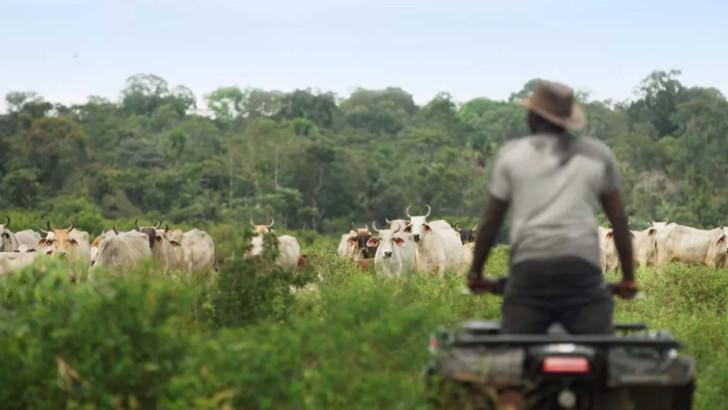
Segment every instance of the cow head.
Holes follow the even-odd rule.
[[[45,238],[40,240],[39,246],[44,249],[47,255],[54,255],[60,258],[64,258],[68,256],[78,256],[79,246],[80,244],[78,236],[74,234],[75,226],[75,222],[70,225],[70,227],[61,229],[54,229],[49,221],[47,221],[47,231],[41,231],[45,236]]]
[[[275,221],[272,217],[270,223],[267,225],[259,225],[255,224],[252,218],[250,220],[250,224],[256,234],[261,235],[262,235],[274,232],[273,231],[272,227],[274,226],[275,222]]]
[[[137,219],[135,222],[135,230],[144,233],[148,238],[150,250],[154,251],[163,245],[168,243],[174,246],[167,238],[167,234],[169,230],[169,225],[165,225],[165,229],[161,229],[162,221],[157,221],[151,226],[140,227]]]
[[[423,238],[426,233],[431,232],[431,228],[427,222],[427,218],[431,213],[431,209],[430,205],[426,205],[427,209],[427,213],[423,216],[411,216],[409,212],[411,206],[408,206],[405,211],[405,213],[409,219],[409,222],[405,228],[405,231],[412,234],[415,242],[419,242]]]
[[[463,244],[466,244],[475,241],[475,236],[477,225],[476,225],[471,228],[460,228],[458,223],[454,228],[460,235],[461,240]]]
[[[378,248],[377,253],[379,253],[385,258],[391,258],[395,251],[395,246],[404,246],[405,240],[399,234],[403,231],[401,225],[395,222],[395,227],[390,229],[378,230],[375,223],[372,228],[377,235],[370,237],[367,243],[367,247]]]
[[[365,259],[373,258],[376,252],[376,247],[372,247],[368,246],[368,241],[372,236],[367,225],[363,228],[356,228],[352,222],[348,239],[350,245],[358,255]]]

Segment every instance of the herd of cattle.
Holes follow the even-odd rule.
[[[664,266],[671,262],[677,262],[702,265],[718,268],[728,267],[728,228],[716,228],[707,230],[666,222],[653,222],[649,228],[639,231],[631,231],[635,265],[640,266]],[[600,226],[599,235],[602,259],[602,266],[605,271],[617,271],[619,267],[618,257],[611,230]]]
[[[377,274],[384,276],[396,276],[415,272],[434,273],[442,276],[446,270],[463,269],[471,262],[474,246],[474,229],[462,229],[452,226],[445,220],[428,221],[432,208],[426,204],[427,210],[425,215],[412,216],[409,212],[410,206],[404,211],[408,219],[386,220],[388,227],[379,229],[374,222],[371,232],[368,227],[356,228],[352,225],[351,230],[342,235],[337,251],[340,257],[352,260],[362,268],[366,268],[373,262]]]
[[[90,242],[89,233],[76,229],[74,224],[67,228],[56,229],[48,222],[46,231],[23,230],[16,233],[10,230],[11,220],[6,217],[6,224],[0,224],[0,275],[30,265],[38,255],[47,255],[72,262],[83,271],[102,269],[110,271],[122,271],[147,260],[153,260],[164,271],[199,272],[215,270],[215,243],[207,232],[197,229],[185,232],[170,229],[159,222],[149,226],[140,226],[136,222],[133,231],[121,232],[114,228],[103,233]],[[464,270],[472,260],[476,228],[462,229],[443,220],[427,221],[432,209],[428,204],[426,215],[409,215],[410,206],[405,211],[407,219],[386,220],[388,227],[378,228],[374,222],[371,232],[368,226],[357,228],[352,225],[350,231],[342,235],[337,252],[340,257],[351,260],[365,270],[373,263],[375,271],[381,276],[395,276],[418,272],[442,275],[448,270]],[[671,262],[705,265],[718,268],[728,267],[728,227],[704,230],[667,222],[653,222],[649,228],[631,232],[636,266],[662,266]],[[276,236],[278,251],[275,263],[283,268],[291,269],[300,266],[305,259],[297,239],[288,235]],[[600,227],[598,232],[601,251],[602,268],[605,272],[618,271],[619,261],[611,229]],[[264,249],[264,236],[273,232],[274,220],[267,225],[257,225],[250,221],[255,234],[245,256],[253,258],[261,256]]]
[[[353,260],[359,267],[366,268],[373,262],[377,273],[384,276],[393,276],[409,273],[419,272],[443,274],[446,269],[464,269],[471,262],[474,248],[475,229],[461,229],[442,220],[427,222],[431,209],[428,205],[427,215],[421,216],[410,216],[408,207],[405,213],[409,219],[386,220],[389,225],[386,229],[378,229],[375,223],[371,232],[367,226],[361,228],[351,227],[350,231],[342,235],[337,252],[340,257]],[[663,266],[671,262],[679,262],[687,264],[701,264],[717,268],[728,267],[728,227],[704,230],[667,222],[653,222],[648,229],[632,232],[634,260],[637,266]],[[599,227],[598,233],[601,252],[602,269],[606,272],[615,272],[619,270],[619,260],[611,229]]]
[[[25,230],[17,232],[10,230],[11,220],[7,216],[4,224],[0,224],[0,274],[20,269],[31,264],[40,254],[65,260],[73,265],[74,270],[85,272],[92,272],[97,269],[119,272],[144,262],[152,260],[164,271],[197,272],[212,272],[215,268],[215,245],[213,239],[207,232],[197,229],[184,232],[180,230],[170,230],[168,226],[162,227],[161,221],[151,226],[140,226],[135,221],[135,229],[123,233],[114,228],[101,234],[91,241],[88,232],[77,229],[74,224],[67,228],[57,229],[47,222],[47,230]],[[276,261],[278,265],[288,268],[296,267],[300,261],[301,255],[300,246],[297,240],[291,236],[283,235],[278,238],[279,255]],[[251,241],[251,245],[245,256],[253,258],[261,255],[263,251],[263,236],[271,231],[274,221],[267,225],[253,225],[255,235]]]

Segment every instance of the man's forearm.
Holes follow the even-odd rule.
[[[623,279],[631,281],[634,280],[632,240],[631,232],[629,230],[628,222],[621,196],[620,190],[615,190],[601,197],[604,210],[612,226],[613,233],[613,237],[619,258],[623,274]]]
[[[490,251],[497,237],[501,227],[509,204],[489,195],[488,203],[485,210],[482,221],[478,229],[475,245],[474,253],[470,272],[480,276]]]
[[[632,244],[632,236],[628,224],[626,215],[618,216],[612,223],[615,245],[620,261],[624,280],[634,281],[633,253]]]

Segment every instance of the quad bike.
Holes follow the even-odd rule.
[[[537,410],[568,409],[582,410],[589,409],[684,410],[691,408],[694,385],[694,359],[678,354],[682,344],[665,330],[650,331],[644,324],[618,324],[614,326],[615,335],[569,335],[559,324],[553,325],[545,335],[501,335],[499,322],[489,321],[465,321],[454,329],[441,329],[433,335],[430,342],[431,360],[426,371],[426,378],[431,400],[435,408],[494,409],[533,409]],[[518,395],[521,405],[503,405],[508,395]]]

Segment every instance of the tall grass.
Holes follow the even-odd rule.
[[[414,409],[427,407],[423,371],[428,359],[427,342],[431,330],[468,318],[499,318],[499,298],[492,296],[477,297],[463,294],[463,277],[454,274],[445,279],[422,276],[383,280],[334,257],[335,242],[311,236],[306,245],[309,266],[297,273],[279,271],[269,260],[254,263],[235,258],[234,251],[219,276],[208,278],[180,275],[174,281],[144,267],[123,276],[98,275],[92,282],[71,284],[63,267],[43,259],[32,269],[0,278],[0,402],[5,409],[38,408],[292,409],[351,408]],[[675,265],[661,271],[645,270],[639,273],[645,296],[640,300],[617,303],[617,320],[644,321],[652,327],[668,329],[687,343],[687,351],[698,359],[699,378],[696,409],[719,409],[728,395],[728,343],[728,272]],[[499,248],[489,263],[488,272],[505,272],[507,249]]]

